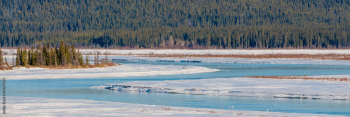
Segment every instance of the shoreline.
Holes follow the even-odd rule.
[[[271,54],[350,54],[350,49],[75,49],[84,54],[94,53],[94,51],[98,51],[104,54],[107,50],[107,53],[112,54],[151,54],[149,53],[158,54],[198,54],[205,55],[209,54],[216,55],[237,54],[247,55],[254,54],[252,55]],[[11,54],[11,51],[15,53],[16,53],[16,49],[1,49],[5,52],[5,56],[7,54]]]
[[[251,55],[232,54],[220,55],[209,55],[211,54],[206,55],[192,54],[193,55],[175,54],[171,54],[173,55],[167,54],[136,54],[134,55],[128,55],[131,56],[143,57],[162,58],[227,58],[246,59],[283,59],[302,60],[326,60],[345,61],[350,61],[350,55],[346,54],[271,54],[255,55],[249,54]],[[121,55],[124,56],[128,56],[126,55]]]

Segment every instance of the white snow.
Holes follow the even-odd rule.
[[[138,49],[128,50],[108,49],[96,49],[100,52],[105,53],[107,50],[107,53],[114,54],[197,54],[201,55],[210,54],[214,55],[233,54],[256,54],[254,55],[263,54],[350,54],[350,49],[329,49],[325,50],[319,49],[269,49],[263,50],[265,49],[258,50],[254,50],[234,49],[227,49],[223,50],[217,49],[195,50],[191,50],[173,49]],[[84,54],[94,53],[95,49],[80,49],[79,51]],[[16,54],[16,49],[2,49],[5,53],[11,54],[11,51]]]
[[[9,80],[36,79],[47,79],[70,78],[89,78],[114,77],[135,76],[158,75],[184,74],[188,74],[208,72],[212,72],[219,71],[216,69],[211,69],[203,67],[192,66],[166,65],[157,65],[137,64],[125,64],[112,67],[97,68],[79,69],[62,69],[56,70],[52,69],[52,70],[44,68],[30,68],[28,69],[23,67],[18,69],[15,66],[14,70],[4,71],[0,71],[1,77],[7,78]]]
[[[221,50],[217,49],[199,50],[191,50],[171,49],[158,50],[154,49],[142,49],[126,50],[106,49],[101,49],[97,51],[104,53],[107,51],[107,53],[114,54],[196,54],[201,55],[210,54],[214,55],[233,54],[256,54],[254,55],[263,54],[350,54],[350,49],[346,49],[342,50],[342,49],[331,50],[327,50],[307,49],[278,49],[272,50],[274,49],[264,50],[249,50],[237,49]],[[80,52],[86,54],[90,53],[94,53],[95,50],[91,49],[81,49]]]
[[[9,116],[13,117],[24,116],[85,116],[97,117],[108,116],[118,116],[137,117],[144,116],[153,117],[176,116],[180,117],[187,116],[223,116],[227,117],[236,116],[245,116],[249,117],[264,116],[284,116],[293,117],[302,116],[325,117],[334,117],[330,115],[305,114],[287,113],[259,111],[250,111],[230,110],[208,109],[199,108],[177,107],[160,106],[139,104],[133,104],[116,102],[94,101],[90,100],[72,99],[58,99],[46,98],[24,97],[7,97],[6,111],[6,115],[0,114],[5,117]]]
[[[151,92],[177,93],[184,94],[194,94],[192,95],[200,94],[220,96],[243,96],[260,97],[283,98],[291,98],[314,99],[330,99],[334,100],[338,99],[345,100],[350,100],[350,82],[326,81],[319,81],[287,79],[282,80],[274,79],[247,78],[219,78],[217,79],[186,80],[180,80],[172,81],[168,80],[162,81],[143,81],[125,82],[121,84],[107,84],[106,87],[114,86],[110,89],[122,91]],[[122,86],[133,86],[126,89]]]

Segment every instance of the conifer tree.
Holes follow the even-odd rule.
[[[48,66],[52,64],[51,55],[50,47],[49,43],[47,43],[45,49],[46,52],[44,52],[45,54],[44,53],[45,57],[45,61],[47,61],[44,63]]]
[[[49,60],[48,61],[48,65],[53,65],[53,61],[54,57],[53,55],[54,53],[52,48],[51,47],[48,55],[50,56],[48,56]]]
[[[89,59],[87,54],[86,57],[86,63],[84,64],[89,65]]]
[[[17,50],[16,59],[16,65],[19,66],[20,66],[20,57],[21,51],[20,53],[20,48],[18,46]]]
[[[31,57],[32,55],[31,60],[32,63],[30,64],[33,66],[37,66],[37,60],[38,54],[37,50],[35,51],[34,52],[34,47],[32,50],[32,54]]]
[[[29,64],[34,66],[34,59],[35,61],[33,54],[34,56],[34,46],[32,45],[31,49],[28,53],[31,55],[27,57],[30,57],[28,58]]]
[[[20,50],[19,57],[19,65],[23,66],[23,59],[22,61],[23,57],[23,50]]]
[[[9,65],[7,61],[7,58],[5,56],[5,62],[7,66],[8,68],[9,66]]]
[[[79,54],[79,61],[80,65],[82,65],[83,67],[84,63],[83,58],[81,54]]]
[[[28,64],[31,65],[32,65],[32,61],[31,63],[32,58],[32,54],[31,50],[28,50]]]
[[[54,49],[55,53],[54,51],[54,64],[56,68],[58,64],[58,63],[56,51],[56,49]]]
[[[60,52],[58,46],[57,48],[57,44],[54,50],[55,51],[55,55],[56,59],[55,57],[57,65],[58,65],[62,64],[60,62]]]
[[[71,64],[72,63],[71,59],[70,48],[69,44],[68,46],[66,42],[65,45],[65,52],[67,63],[67,64]]]
[[[0,47],[0,66],[4,63],[3,60],[3,53]]]
[[[44,43],[42,51],[43,61],[42,61],[44,66],[45,65],[47,64],[46,60],[47,62],[47,49]]]
[[[66,66],[66,58],[65,54],[66,56],[65,51],[64,42],[62,41],[59,48],[59,56],[60,62],[62,66]]]
[[[28,58],[27,55],[28,55],[26,50],[25,48],[22,52],[21,57],[21,65],[23,66],[27,66],[28,62]]]
[[[43,48],[41,47],[41,43],[40,43],[37,48],[36,50],[37,56],[36,57],[36,61],[37,65],[43,66],[43,60],[44,62],[43,57]]]
[[[78,65],[78,62],[76,62],[76,55],[75,46],[73,45],[72,44],[70,49],[72,50],[70,50],[71,62],[73,65]]]

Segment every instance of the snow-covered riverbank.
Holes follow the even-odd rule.
[[[320,49],[264,49],[254,49],[250,50],[242,49],[222,49],[224,50],[216,49],[195,50],[170,49],[136,49],[128,50],[108,49],[80,49],[79,51],[83,54],[91,54],[97,51],[104,53],[106,52],[110,54],[184,54],[189,55],[193,54],[202,55],[210,54],[215,55],[236,54],[242,54],[240,55],[251,54],[255,55],[266,54],[350,54],[350,49],[328,49],[324,50]],[[2,49],[6,54],[16,53],[16,49]]]
[[[183,74],[189,74],[209,72],[214,72],[219,70],[215,69],[211,69],[203,67],[194,66],[162,65],[132,64],[119,65],[114,67],[97,68],[81,69],[62,69],[56,70],[52,69],[52,70],[44,68],[28,68],[30,69],[24,68],[14,68],[14,70],[6,71],[0,71],[1,77],[7,78],[7,80],[11,80],[34,79],[48,79],[71,78],[99,78],[113,77],[136,76],[159,75]]]
[[[339,49],[329,50],[307,49],[285,49],[271,50],[273,49],[265,50],[242,50],[238,49],[224,50],[217,50],[213,49],[205,50],[191,50],[169,49],[160,50],[152,49],[140,49],[128,50],[106,49],[96,49],[98,50],[90,49],[81,49],[79,50],[84,56],[89,54],[90,60],[94,59],[93,53],[94,55],[97,51],[101,52],[100,59],[103,59],[105,56],[102,54],[108,52],[106,53],[111,54],[107,57],[110,59],[140,59],[149,61],[166,60],[172,60],[176,62],[179,62],[183,60],[188,60],[205,62],[212,63],[244,63],[251,64],[249,63],[256,64],[310,64],[333,65],[350,65],[350,61],[340,60],[328,60],[314,59],[296,58],[292,59],[286,58],[277,58],[265,59],[257,58],[253,59],[233,58],[224,58],[216,57],[218,58],[213,57],[209,58],[176,58],[162,57],[158,58],[148,57],[136,57],[137,54],[173,54],[196,55],[209,55],[207,54],[214,55],[256,55],[279,54],[307,54],[311,55],[324,54],[335,54],[350,55],[350,49]],[[16,53],[16,49],[1,49],[8,54],[11,54],[11,52]],[[14,60],[12,55],[4,55],[4,57],[7,57],[9,64]]]
[[[180,94],[205,95],[224,96],[237,96],[260,97],[283,98],[313,99],[320,99],[343,100],[350,100],[350,82],[328,81],[321,81],[299,80],[292,80],[286,79],[282,80],[274,79],[250,78],[219,78],[217,79],[211,79],[189,80],[179,80],[173,81],[169,80],[161,81],[143,81],[125,82],[121,84],[106,84],[105,86],[97,87],[90,87],[93,88],[105,88],[107,87],[113,90],[121,91],[146,92],[177,93]]]
[[[208,109],[199,108],[177,107],[158,106],[154,105],[134,104],[116,102],[94,101],[90,100],[72,99],[59,99],[45,98],[23,97],[7,97],[6,112],[5,117],[10,116],[70,116],[128,116],[133,117],[138,116],[163,116],[204,116],[212,117],[221,116],[249,116],[262,116],[266,117],[281,116],[295,117],[300,116],[307,116],[330,117],[334,116],[328,115],[307,114],[285,113],[276,112],[258,111],[248,111],[230,110]]]
[[[217,49],[199,50],[191,50],[171,49],[165,49],[161,50],[151,49],[146,49],[126,50],[107,49],[103,49],[101,50],[97,50],[103,53],[107,52],[111,54],[188,54],[186,55],[195,54],[201,55],[210,54],[214,55],[235,54],[252,54],[256,55],[261,54],[350,54],[350,49],[340,49],[328,50],[308,49],[281,49],[255,50],[247,50],[237,49],[221,50]],[[85,53],[92,53],[96,50],[90,49],[81,49],[80,52]]]
[[[187,61],[198,61],[206,63],[228,63],[247,64],[301,64],[320,65],[350,65],[350,61],[343,61],[323,60],[305,60],[285,59],[250,59],[230,58],[160,58],[144,57],[124,56],[110,56],[107,58],[117,60],[116,63],[119,60],[136,61],[172,61],[176,62]],[[92,59],[92,57],[94,56],[90,56],[91,61]]]

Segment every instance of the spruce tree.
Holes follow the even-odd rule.
[[[54,57],[53,55],[54,53],[52,48],[51,47],[48,55],[50,56],[48,56],[49,60],[48,61],[48,65],[53,65],[53,61]]]
[[[32,65],[32,60],[31,62],[32,58],[32,54],[31,50],[28,50],[28,65]]]
[[[33,48],[32,50],[32,54],[31,57],[32,55],[31,60],[32,58],[31,62],[32,61],[31,65],[33,66],[37,66],[37,61],[38,53],[36,49],[35,52]]]
[[[0,66],[4,63],[3,60],[3,53],[0,47]]]
[[[30,62],[29,63],[30,65],[35,66],[35,61],[34,57],[35,59],[34,54],[34,46],[32,45],[31,49],[28,53],[30,54],[29,59]]]
[[[19,65],[23,66],[23,59],[22,61],[23,57],[23,50],[20,50],[19,57]]]
[[[8,68],[9,66],[9,65],[7,61],[7,58],[5,56],[5,62],[7,66]]]
[[[65,45],[65,52],[66,56],[67,64],[71,64],[72,63],[71,59],[70,48],[69,44],[68,46],[66,42]]]
[[[66,60],[65,51],[64,42],[62,41],[59,48],[59,57],[58,57],[62,66],[66,66]]]
[[[21,65],[23,66],[27,66],[28,62],[28,59],[27,54],[28,56],[26,49],[22,51],[21,49],[22,52],[21,57]]]
[[[81,54],[79,54],[79,61],[80,65],[84,66],[82,65],[84,65],[83,58]]]
[[[89,65],[89,59],[87,54],[86,57],[86,63],[84,64]]]
[[[43,61],[43,65],[46,65],[47,63],[47,49],[44,43],[42,51]]]
[[[55,50],[54,55],[54,64],[56,68],[58,64],[58,63],[56,51],[56,49],[53,50]]]
[[[55,52],[55,57],[57,58],[55,58],[57,65],[58,65],[62,64],[60,62],[60,55],[59,48],[57,46],[57,44],[54,50]]]

